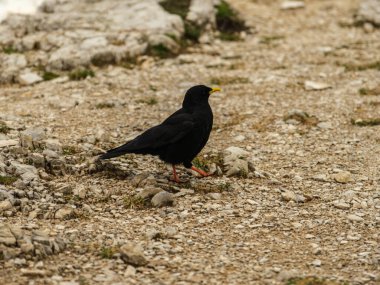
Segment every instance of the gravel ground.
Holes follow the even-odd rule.
[[[255,31],[239,42],[222,42],[190,48],[188,52],[175,58],[160,60],[144,56],[134,69],[112,66],[95,70],[95,77],[73,82],[64,77],[30,86],[8,85],[0,88],[0,118],[10,130],[7,135],[0,133],[0,173],[12,173],[17,181],[0,186],[0,213],[0,241],[3,247],[0,276],[0,284],[58,284],[62,285],[115,284],[379,284],[380,280],[380,143],[380,126],[368,126],[380,118],[380,29],[354,27],[353,19],[359,1],[305,1],[305,7],[292,10],[281,10],[278,1],[231,1]],[[170,171],[157,158],[131,155],[101,165],[92,163],[91,157],[134,136],[143,130],[160,122],[179,107],[185,90],[195,84],[218,85],[224,90],[210,99],[215,119],[212,135],[198,162],[212,168],[221,167],[220,158],[226,159],[225,149],[234,146],[244,153],[242,160],[250,167],[229,177],[225,174],[199,179],[181,170],[190,181],[179,186],[167,181]],[[170,205],[162,207],[146,198],[162,190],[169,192],[157,203]]]

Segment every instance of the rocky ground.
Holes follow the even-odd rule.
[[[143,55],[133,66],[117,65],[91,66],[92,74],[83,80],[63,74],[56,79],[34,83],[11,80],[0,88],[0,284],[48,284],[71,285],[98,284],[380,284],[380,172],[379,168],[380,142],[380,31],[372,17],[367,23],[358,13],[359,2],[346,0],[291,2],[230,0],[252,30],[240,41],[222,41],[216,38],[211,43],[192,46],[179,56],[165,59]],[[196,160],[196,164],[213,172],[215,176],[200,179],[182,169],[181,175],[189,181],[179,186],[168,181],[170,170],[156,158],[131,155],[100,164],[92,158],[104,150],[128,140],[143,130],[160,122],[179,107],[185,90],[193,84],[221,86],[223,91],[210,99],[215,119],[210,141]]]

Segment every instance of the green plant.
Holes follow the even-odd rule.
[[[95,75],[94,71],[93,71],[90,69],[78,69],[69,73],[69,76],[70,80],[74,80],[77,81],[85,79],[88,77],[94,77]]]
[[[100,103],[96,104],[95,108],[98,109],[113,108],[115,107],[115,104],[111,102],[102,102],[104,103]]]
[[[11,185],[16,181],[17,181],[18,178],[14,176],[1,176],[0,174],[0,185]]]
[[[149,46],[147,52],[149,55],[161,58],[168,58],[173,56],[173,54],[171,50],[164,45],[160,43],[160,44]]]
[[[124,198],[124,204],[125,208],[130,209],[140,209],[144,208],[145,204],[145,203],[144,199],[138,196],[132,195],[134,196],[129,195]]]
[[[47,71],[44,71],[42,77],[44,81],[47,81],[52,80],[59,77],[59,75],[55,73]]]
[[[104,259],[111,259],[115,253],[115,249],[110,247],[102,247],[100,252],[100,256]]]
[[[0,122],[0,133],[6,134],[10,132],[8,131],[12,130],[7,126],[5,122],[1,121]]]
[[[380,125],[380,118],[370,118],[366,119],[351,119],[351,123],[354,125],[359,126],[376,126]]]
[[[3,52],[7,54],[12,54],[20,52],[13,47],[11,46],[7,46],[2,48]]]
[[[247,30],[247,28],[243,20],[239,18],[237,12],[226,2],[222,0],[219,5],[216,6],[217,11],[216,14],[216,24],[217,28],[220,32],[220,38],[223,40],[234,41],[240,39],[240,32]]]

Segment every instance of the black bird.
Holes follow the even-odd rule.
[[[165,162],[172,164],[173,168],[173,181],[181,182],[176,172],[175,165],[182,164],[187,168],[190,168],[200,174],[204,177],[209,175],[207,173],[193,166],[192,161],[207,143],[213,124],[213,113],[208,101],[210,95],[215,92],[220,91],[220,88],[212,88],[202,85],[192,86],[186,93],[182,104],[182,108],[175,112],[159,125],[152,127],[134,139],[121,146],[110,150],[106,153],[100,156],[100,159],[108,159],[129,153],[155,155]]]

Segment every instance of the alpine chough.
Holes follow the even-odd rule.
[[[213,124],[213,113],[208,101],[210,94],[221,90],[218,88],[212,88],[202,85],[198,85],[190,88],[186,93],[182,104],[182,108],[175,112],[160,124],[149,129],[134,139],[116,148],[109,150],[100,156],[100,159],[108,159],[129,153],[142,154],[148,154],[157,156],[165,162],[172,164],[173,168],[173,181],[180,182],[175,166],[181,164],[199,173],[204,177],[209,175],[204,171],[192,165],[192,161],[207,143]]]

